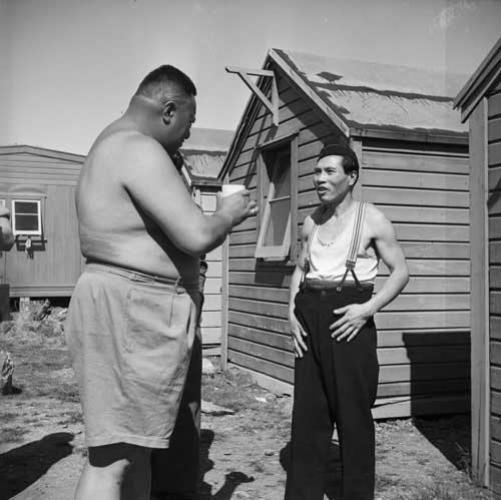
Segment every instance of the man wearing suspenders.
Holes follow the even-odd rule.
[[[314,172],[314,183],[321,205],[305,219],[301,232],[302,251],[291,280],[289,316],[296,360],[291,440],[291,461],[287,479],[285,500],[321,500],[324,494],[326,465],[334,423],[338,430],[342,467],[342,499],[347,500],[368,500],[374,498],[375,467],[375,438],[371,409],[376,397],[379,369],[376,350],[377,344],[373,315],[396,297],[408,282],[408,270],[403,253],[396,239],[392,224],[373,204],[353,200],[352,192],[359,176],[359,164],[354,152],[344,145],[327,145],[321,151]],[[391,273],[374,295],[373,288],[380,258]]]

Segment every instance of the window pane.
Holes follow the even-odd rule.
[[[277,155],[276,161],[273,169],[272,180],[275,186],[274,198],[277,198],[285,196],[290,196],[290,154],[288,150],[286,152],[282,152]]]
[[[291,198],[270,202],[270,217],[264,241],[264,246],[281,246],[283,243],[287,223],[290,211],[290,199]]]
[[[16,213],[29,214],[37,214],[38,212],[38,204],[35,202],[27,202],[29,201],[24,202],[16,201],[15,203],[14,201],[14,206]]]
[[[16,214],[15,219],[15,225],[16,231],[39,231],[38,222],[38,215],[24,215]]]

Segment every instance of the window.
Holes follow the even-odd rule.
[[[267,260],[285,260],[290,255],[294,255],[293,243],[296,238],[296,203],[297,142],[294,136],[267,144],[262,146],[259,160],[258,181],[259,205],[261,217],[259,227],[259,231],[255,257]]]
[[[25,199],[21,200],[12,200],[12,226],[14,235],[42,235],[41,224],[41,205],[40,200],[30,200]]]

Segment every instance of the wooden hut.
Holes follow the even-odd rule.
[[[74,191],[84,156],[37,147],[21,146],[0,146],[0,204],[6,204],[11,211],[13,228],[16,234],[16,245],[8,252],[0,253],[0,284],[10,285],[10,298],[24,297],[37,298],[70,297],[74,286],[83,268],[84,261],[80,253],[74,198]],[[204,210],[210,213],[215,210],[216,194],[221,187],[217,177],[220,171],[233,134],[230,130],[194,129],[182,150],[185,161],[183,172],[186,181],[192,188],[194,198]],[[213,353],[219,353],[221,333],[221,248],[207,254],[208,266],[206,286],[206,299],[202,316],[202,333],[204,348]]]
[[[185,161],[186,168],[184,172],[189,184],[191,185],[194,198],[206,213],[213,213],[216,208],[217,194],[220,190],[221,183],[218,178],[233,135],[230,131],[224,130],[196,128],[192,130],[190,137],[183,146],[182,151]],[[223,248],[219,247],[207,254],[208,269],[205,285],[205,300],[201,319],[202,334],[204,353],[214,355],[220,355],[222,324],[221,301]]]
[[[414,414],[467,411],[469,403],[469,354],[470,308],[468,135],[458,113],[453,110],[453,98],[461,81],[428,71],[370,63],[333,59],[272,48],[268,54],[262,69],[226,68],[240,76],[252,91],[221,173],[221,180],[226,183],[245,183],[259,202],[260,216],[247,220],[232,233],[227,247],[228,259],[223,282],[223,361],[249,370],[260,383],[276,390],[290,392],[293,379],[293,363],[287,318],[288,286],[298,250],[297,236],[300,225],[318,202],[313,186],[312,173],[316,158],[324,144],[331,142],[349,143],[358,155],[362,169],[355,195],[378,205],[393,222],[409,262],[411,280],[404,293],[377,315],[379,360],[381,365],[378,398],[374,413],[376,417],[403,416]],[[381,268],[376,288],[388,273]]]
[[[36,147],[22,146],[5,146],[0,148],[0,203],[6,204],[11,211],[12,226],[16,237],[16,243],[10,251],[3,253],[0,273],[3,283],[10,284],[10,297],[53,297],[70,296],[74,285],[81,272],[83,261],[80,253],[74,199],[74,191],[84,156]]]
[[[469,119],[470,151],[470,173],[471,249],[471,327],[472,457],[472,472],[478,481],[491,487],[497,495],[501,495],[501,269],[501,73],[501,38],[496,44],[457,96],[454,104],[461,109],[463,122]]]

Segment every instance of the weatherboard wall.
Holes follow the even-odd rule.
[[[489,93],[487,100],[487,138],[486,142],[487,158],[487,175],[488,193],[487,206],[488,214],[489,282],[489,313],[490,335],[490,391],[491,405],[490,424],[491,428],[490,439],[491,483],[495,492],[501,495],[501,80]]]
[[[354,138],[353,145],[361,157],[362,171],[357,194],[381,208],[393,222],[409,262],[411,280],[404,293],[375,318],[378,329],[378,355],[381,367],[376,415],[381,417],[426,413],[466,411],[468,402],[469,358],[469,252],[468,168],[467,147],[390,141],[371,141]],[[257,217],[247,220],[230,235],[228,255],[227,361],[254,372],[257,379],[286,390],[293,381],[294,358],[291,349],[287,317],[288,287],[293,268],[291,264],[265,263],[254,258],[259,222]],[[256,147],[276,137],[298,131],[298,171],[297,190],[299,227],[318,202],[312,180],[312,172],[318,154],[326,142],[346,140],[335,125],[327,120],[282,76],[278,79],[280,126],[273,128],[270,115],[260,106],[248,109],[247,124],[239,149],[229,170],[229,183],[246,183],[256,197]],[[379,287],[388,272],[382,265],[377,282]]]

